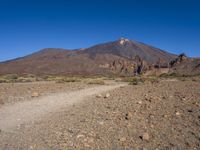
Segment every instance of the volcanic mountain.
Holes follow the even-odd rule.
[[[19,58],[0,63],[0,74],[34,74],[41,75],[45,74],[52,75],[59,75],[57,74],[64,75],[93,75],[104,74],[113,72],[114,67],[116,72],[117,65],[121,65],[121,67],[128,66],[131,68],[132,64],[134,64],[136,56],[140,58],[149,64],[154,64],[160,60],[167,63],[176,57],[176,55],[167,52],[151,46],[138,42],[122,38],[118,40],[111,42],[96,45],[92,47],[84,49],[70,50],[53,48],[49,48],[41,50],[37,52],[24,57]]]

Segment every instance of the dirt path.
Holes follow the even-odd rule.
[[[116,84],[114,85],[106,85],[89,88],[84,89],[73,92],[63,93],[59,93],[48,96],[37,98],[31,101],[28,101],[18,102],[14,104],[10,104],[3,106],[0,110],[0,130],[5,131],[12,131],[20,127],[20,126],[28,123],[32,123],[41,119],[47,114],[56,112],[56,111],[66,107],[72,105],[77,102],[83,100],[85,97],[104,92],[117,88],[121,86],[124,86],[126,84]]]
[[[74,92],[67,90],[67,92],[46,97],[36,98],[31,101],[16,103],[10,106],[7,104],[0,108],[0,120],[1,118],[0,125],[3,129],[0,133],[0,149],[5,150],[67,150],[81,149],[86,150],[97,150],[101,149],[118,150],[132,149],[143,150],[165,150],[169,149],[180,150],[200,150],[200,144],[200,83],[192,80],[184,81],[165,80],[167,81],[150,82],[136,85],[128,85],[118,89],[120,83],[110,83],[110,85],[89,87],[85,86],[84,89],[75,88]],[[106,94],[108,89],[111,97],[105,98],[96,98],[97,94],[103,92],[102,95]]]

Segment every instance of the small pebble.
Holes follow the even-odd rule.
[[[104,98],[107,98],[111,96],[109,95],[111,94],[107,93]]]
[[[121,142],[125,142],[127,140],[125,139],[127,138],[123,137],[118,140]]]
[[[150,137],[148,133],[144,133],[142,136],[142,139],[148,141],[149,141]]]
[[[102,98],[102,95],[100,94],[95,97],[99,98]]]
[[[180,116],[180,112],[176,112],[176,116]]]
[[[84,137],[84,135],[77,135],[77,139],[80,138]]]

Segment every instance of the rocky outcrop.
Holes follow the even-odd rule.
[[[117,73],[125,75],[140,75],[144,73],[145,72],[150,69],[150,67],[147,62],[143,60],[138,56],[137,55],[134,59],[126,61],[127,60],[115,60],[111,63],[109,68],[114,72]]]
[[[169,64],[171,68],[179,64],[188,60],[189,58],[183,53],[181,54],[176,58],[169,63]]]
[[[118,59],[120,60],[114,60],[110,65],[110,71],[111,69],[114,73],[118,73],[126,75],[131,75],[135,72],[133,71],[136,65],[135,63],[130,61],[122,60]]]

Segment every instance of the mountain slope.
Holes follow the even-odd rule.
[[[139,56],[144,60],[150,63],[155,63],[160,59],[161,59],[167,62],[176,57],[174,55],[167,52],[151,46],[141,43],[134,41],[129,40],[127,39],[121,38],[120,40],[103,44],[100,44],[87,49],[84,52],[88,53],[91,57],[95,57],[97,53],[98,54],[103,54],[107,53],[116,55],[130,59],[134,58],[138,55]]]
[[[38,75],[45,74],[55,74],[78,75],[90,75],[105,74],[113,72],[111,68],[111,64],[119,65],[118,68],[125,68],[131,65],[130,69],[134,64],[134,58],[137,56],[141,57],[144,61],[150,64],[156,63],[160,59],[164,61],[164,62],[168,62],[176,56],[156,48],[137,42],[122,38],[122,39],[113,42],[109,42],[104,44],[100,44],[83,50],[77,50],[69,51],[71,50],[48,48],[50,49],[44,49],[40,51],[24,57],[0,63],[0,74],[40,74]],[[117,67],[118,66],[114,66],[116,70]]]

